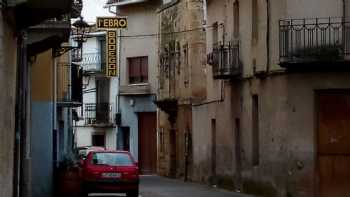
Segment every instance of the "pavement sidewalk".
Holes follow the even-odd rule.
[[[207,186],[194,183],[186,182],[181,181],[157,176],[143,176],[141,179],[140,189],[140,193],[142,197],[254,197],[249,195],[238,193],[228,191]]]

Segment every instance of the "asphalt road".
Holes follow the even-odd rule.
[[[142,176],[140,184],[140,193],[139,197],[253,197],[247,195],[236,193],[214,188],[208,186],[192,183],[184,182],[177,180],[170,179],[157,176]],[[123,194],[90,194],[90,196],[102,197],[113,196],[126,196]]]

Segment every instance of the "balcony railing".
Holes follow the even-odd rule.
[[[346,56],[350,54],[350,21],[347,21],[343,18],[315,18],[313,19],[296,19],[280,20],[279,24],[280,34],[280,62],[281,66],[287,66],[292,64],[326,62],[342,62],[346,60]]]
[[[85,73],[102,73],[105,71],[105,67],[106,63],[101,56],[101,54],[99,53],[85,53],[87,54],[82,54],[82,62],[81,64],[83,69]]]
[[[209,54],[207,59],[209,66],[210,64],[213,68],[213,75],[214,79],[231,79],[237,77],[239,77],[242,73],[242,71],[239,56],[239,44],[238,44],[234,42],[227,42],[229,43],[224,43],[214,44],[213,48],[213,52]]]
[[[85,103],[83,107],[83,116],[85,123],[85,125],[98,126],[111,126],[115,125],[115,121],[114,114],[113,105],[109,103]]]

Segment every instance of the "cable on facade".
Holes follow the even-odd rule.
[[[185,33],[196,31],[201,31],[199,30],[206,31],[204,30],[212,28],[215,26],[205,26],[203,27],[199,27],[191,29],[179,31],[170,32],[162,33],[147,34],[131,35],[127,35],[119,36],[117,37],[126,38],[133,38],[152,37],[156,37],[164,35],[169,35]]]
[[[199,27],[191,29],[179,31],[168,32],[162,33],[143,34],[133,35],[127,35],[117,36],[120,38],[137,38],[152,37],[156,37],[164,35],[169,35],[185,33],[196,31],[201,31],[199,30],[206,31],[204,30],[214,28],[214,25],[210,25],[212,26],[207,26]],[[220,27],[222,27],[225,25],[223,24],[219,24]]]
[[[156,37],[164,35],[168,35],[177,34],[186,33],[196,31],[201,31],[199,30],[206,31],[204,30],[209,29],[215,27],[212,25],[211,26],[207,26],[199,27],[191,29],[179,31],[169,32],[161,33],[145,34],[131,35],[127,35],[117,36],[120,38],[135,38],[152,37]]]

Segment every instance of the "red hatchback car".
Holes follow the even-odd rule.
[[[88,196],[89,193],[126,193],[127,197],[137,197],[139,190],[139,172],[137,164],[129,152],[121,151],[93,151],[88,153],[86,159],[82,162],[81,167],[82,171],[81,175],[82,181],[82,196]]]

